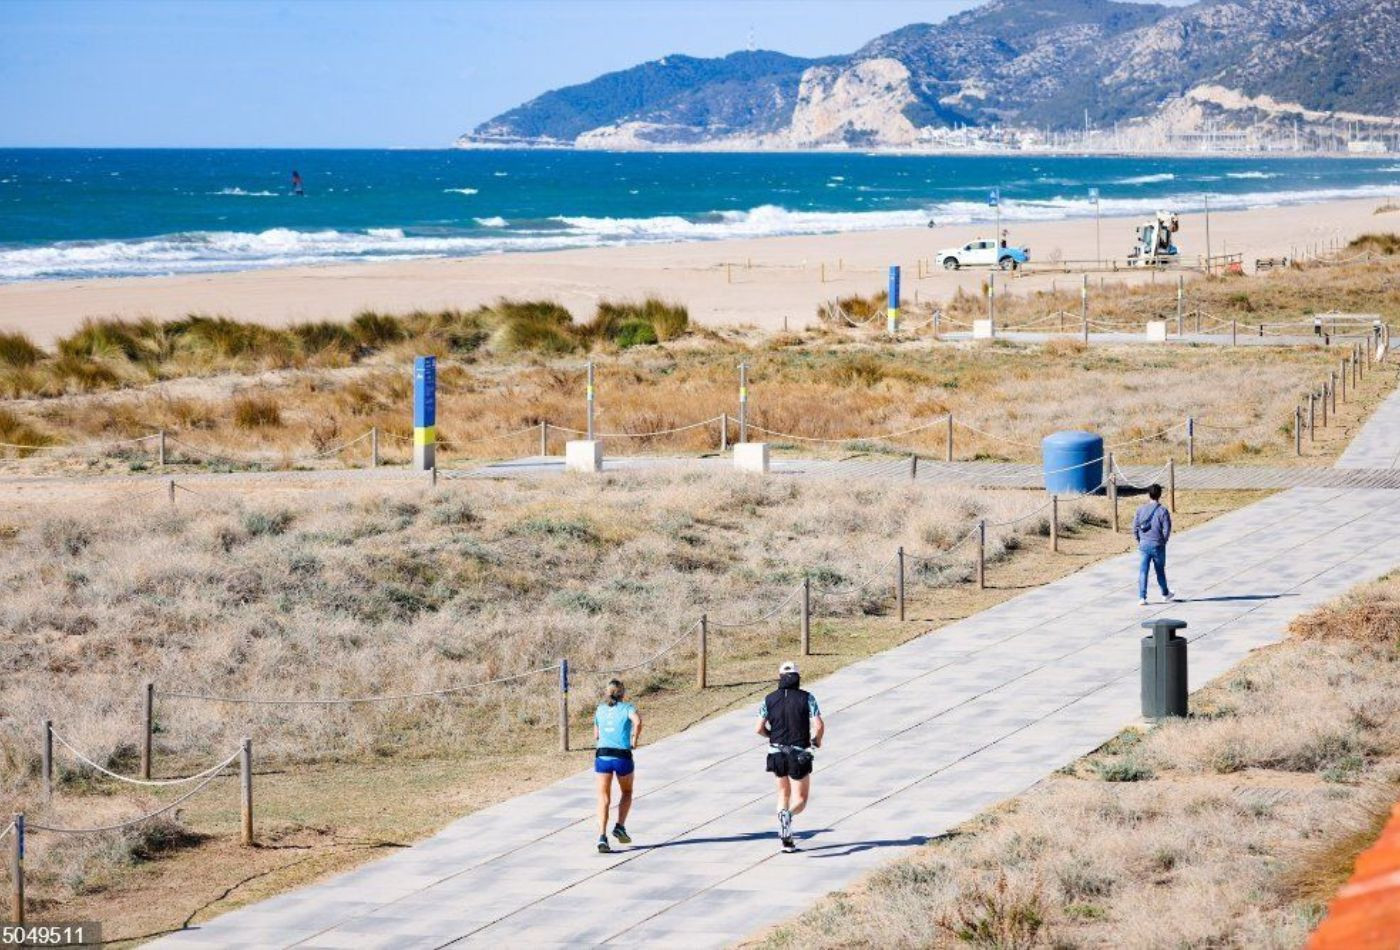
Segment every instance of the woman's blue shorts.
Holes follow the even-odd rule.
[[[615,774],[619,776],[626,776],[633,773],[635,766],[634,760],[610,757],[596,757],[595,762],[595,772],[601,774]]]

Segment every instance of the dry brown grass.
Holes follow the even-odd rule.
[[[1183,453],[1184,419],[1195,415],[1198,461],[1289,461],[1292,411],[1297,399],[1336,365],[1327,348],[1088,347],[1066,340],[1040,345],[962,345],[886,344],[815,334],[798,345],[775,345],[746,337],[629,350],[598,362],[598,429],[605,433],[645,433],[680,427],[729,410],[734,440],[738,361],[750,363],[750,421],[764,429],[835,441],[823,444],[766,435],[776,451],[914,451],[941,458],[945,444],[941,426],[881,444],[868,436],[920,426],[951,411],[958,421],[956,457],[1035,460],[1041,436],[1062,428],[1088,428],[1116,444],[1172,429],[1171,434],[1120,448],[1120,460],[1158,462]],[[162,427],[206,451],[282,465],[380,428],[382,459],[391,464],[408,460],[411,434],[411,366],[402,364],[180,380],[138,390],[11,403],[14,418],[55,442],[76,444],[144,436]],[[584,428],[583,365],[578,358],[443,362],[439,370],[438,430],[443,462],[537,454],[541,419],[556,427]],[[717,423],[669,435],[607,439],[610,454],[697,453],[718,449]],[[13,472],[149,468],[156,448],[149,442],[140,448],[119,447],[108,457],[79,452],[51,464],[30,460]],[[1353,425],[1394,380],[1384,367],[1369,375],[1359,399],[1343,407]],[[281,425],[250,424],[238,416],[250,399],[276,402]],[[1307,446],[1310,462],[1327,457],[1349,434],[1335,424]],[[364,465],[369,445],[361,443],[317,465]],[[175,445],[169,458],[186,464],[204,459]],[[567,432],[552,431],[549,451],[559,455]]]
[[[150,678],[163,690],[284,696],[365,694],[440,688],[549,664],[562,655],[582,669],[629,663],[662,647],[706,608],[719,621],[760,613],[809,571],[818,586],[844,586],[869,575],[899,542],[918,552],[948,546],[972,517],[1002,518],[1040,503],[1035,493],[947,491],[894,483],[863,487],[659,474],[642,478],[411,487],[274,488],[248,479],[246,503],[225,482],[183,495],[173,512],[161,498],[130,500],[103,487],[30,489],[0,520],[0,624],[7,636],[0,682],[0,805],[63,824],[131,817],[170,795],[118,794],[59,749],[58,804],[47,810],[38,803],[36,721],[52,717],[57,730],[109,767],[134,772],[140,684]],[[553,753],[553,695],[546,677],[449,698],[356,707],[244,707],[158,699],[157,775],[189,774],[253,735],[260,768],[260,835],[294,850],[285,857],[226,849],[233,826],[227,781],[183,807],[178,827],[196,839],[138,832],[72,840],[36,835],[29,864],[35,908],[50,917],[94,912],[137,928],[172,924],[195,909],[191,893],[217,894],[257,868],[278,868],[272,880],[237,892],[238,901],[372,855],[355,840],[414,840],[451,818],[580,766]],[[992,533],[992,590],[976,590],[962,550],[945,567],[910,573],[910,624],[894,621],[885,577],[867,597],[815,598],[815,676],[1124,548],[1126,540],[1102,530],[1101,500],[1065,512],[1064,554],[1048,556],[1039,521]],[[746,630],[710,636],[712,690],[693,693],[690,642],[656,668],[627,674],[659,736],[753,697],[777,656],[792,649],[794,615]],[[1181,521],[1188,525],[1238,501],[1184,499]],[[423,791],[416,807],[384,808],[383,782]],[[501,755],[519,762],[518,782],[499,782]],[[585,693],[601,685],[602,676],[581,676],[576,686]],[[303,847],[309,864],[288,866]]]
[[[1301,944],[1358,852],[1370,841],[1396,795],[1400,769],[1400,635],[1394,605],[1400,601],[1400,575],[1357,590],[1300,620],[1286,643],[1255,653],[1193,698],[1193,717],[1141,732],[1130,729],[1098,751],[910,859],[886,867],[849,892],[834,895],[759,941],[769,947],[934,946],[1293,947]],[[980,928],[947,924],[981,920]]]

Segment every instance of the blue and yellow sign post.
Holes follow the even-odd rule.
[[[420,356],[415,358],[414,371],[414,469],[422,471],[435,469],[435,455],[436,435],[435,430],[436,408],[436,371],[435,356]]]
[[[892,264],[889,268],[887,303],[887,332],[892,335],[897,333],[899,328],[900,306],[900,267]]]

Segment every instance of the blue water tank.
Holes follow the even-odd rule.
[[[1104,443],[1102,436],[1082,431],[1062,431],[1046,436],[1042,441],[1043,468],[1046,492],[1057,494],[1084,494],[1096,490],[1103,482]]]

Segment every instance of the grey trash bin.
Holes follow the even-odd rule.
[[[1141,640],[1141,693],[1142,713],[1145,718],[1160,718],[1168,716],[1186,716],[1188,712],[1187,640],[1174,632],[1187,627],[1187,623],[1181,620],[1162,618],[1141,623],[1143,627],[1154,631]]]

